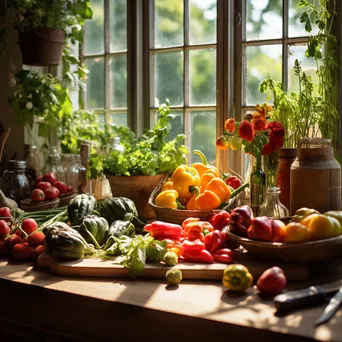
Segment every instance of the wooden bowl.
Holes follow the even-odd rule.
[[[73,191],[75,192],[64,193],[66,194],[61,194],[59,197],[60,202],[59,205],[60,207],[68,205],[71,200],[72,199],[77,195],[77,191]]]
[[[58,208],[60,201],[58,197],[57,199],[53,200],[48,200],[41,202],[32,201],[31,199],[26,199],[21,201],[20,204],[20,208],[28,212],[45,210],[49,210]]]
[[[157,186],[153,191],[148,199],[148,203],[152,208],[154,212],[157,219],[158,220],[171,223],[179,224],[181,225],[184,220],[190,217],[200,218],[201,220],[205,221],[207,220],[216,213],[222,210],[225,210],[229,212],[236,207],[243,204],[244,195],[244,191],[235,197],[222,209],[200,210],[192,210],[176,209],[160,207],[154,204],[155,199],[159,193],[163,184],[167,179],[167,175]],[[242,178],[238,175],[232,171],[230,172],[235,175],[243,182]]]
[[[230,237],[234,241],[242,246],[251,254],[263,259],[276,260],[307,263],[325,260],[340,256],[342,255],[342,234],[341,236],[325,239],[300,243],[290,243],[268,242],[259,241],[239,236],[231,232],[228,227],[224,230]]]

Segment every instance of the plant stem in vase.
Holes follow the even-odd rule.
[[[261,155],[254,156],[256,158],[254,167],[250,176],[250,197],[251,207],[255,216],[258,216],[260,207],[264,202],[266,186],[266,176],[264,172],[261,168]]]
[[[276,178],[279,161],[278,160],[278,152],[277,150],[268,154],[263,157],[264,161],[264,169],[266,176],[266,186],[267,188],[271,188],[276,186]]]

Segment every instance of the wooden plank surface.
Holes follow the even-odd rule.
[[[53,260],[48,254],[44,254],[38,257],[38,266],[42,268],[48,268],[52,273],[62,276],[77,276],[100,277],[128,277],[128,270],[122,266],[114,263],[113,260],[106,260],[91,258],[80,259],[75,261],[63,262]],[[234,262],[244,264],[256,280],[267,268],[274,266],[278,266],[282,268],[288,280],[293,281],[304,281],[309,279],[308,265],[299,263],[287,263],[279,261],[272,261],[256,259],[246,253],[242,253],[234,256]],[[205,264],[186,262],[178,262],[177,267],[182,271],[183,279],[222,279],[223,270],[228,266],[221,263]],[[164,279],[166,271],[170,268],[162,264],[147,264],[141,277],[159,279]]]

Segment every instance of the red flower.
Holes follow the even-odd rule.
[[[271,122],[267,124],[267,129],[269,132],[269,145],[270,143],[275,151],[283,146],[283,144],[285,134],[285,130],[283,126],[282,126],[280,122]]]
[[[238,130],[238,133],[242,139],[248,140],[250,142],[253,140],[255,132],[253,126],[249,121],[245,120],[241,122],[241,123]]]
[[[230,118],[225,121],[225,128],[228,132],[233,133],[235,132],[236,127],[235,123],[235,119],[234,118]]]
[[[262,151],[262,155],[267,155],[273,152],[274,152],[273,146],[269,143],[265,145],[264,144]]]
[[[267,122],[265,118],[261,116],[255,116],[257,117],[253,117],[252,121],[253,127],[255,131],[260,131],[265,130],[267,126]]]

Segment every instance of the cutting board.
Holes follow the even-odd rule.
[[[65,262],[53,260],[49,255],[44,253],[38,257],[37,263],[39,267],[49,269],[52,273],[62,276],[110,277],[117,278],[128,277],[128,270],[120,265],[113,263],[113,260],[106,259],[86,258],[73,261]],[[274,266],[278,266],[282,268],[288,280],[295,281],[304,281],[309,279],[308,265],[297,263],[287,263],[279,261],[272,261],[256,259],[247,253],[242,253],[234,256],[234,262],[245,265],[256,280],[267,268]],[[222,263],[204,264],[185,262],[178,262],[177,267],[182,271],[183,279],[222,279],[223,270],[228,266]],[[141,277],[150,278],[165,279],[165,273],[170,267],[161,264],[147,264]]]

